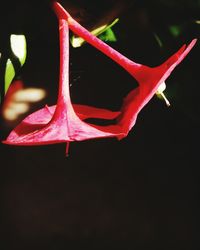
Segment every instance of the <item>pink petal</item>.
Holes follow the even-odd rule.
[[[60,74],[58,100],[57,105],[50,107],[46,107],[30,115],[21,122],[10,134],[4,143],[19,145],[35,145],[55,143],[65,142],[76,141],[86,140],[95,138],[110,137],[116,137],[120,140],[127,135],[136,122],[137,116],[140,111],[150,100],[156,92],[160,84],[166,80],[174,69],[185,57],[196,43],[196,38],[191,42],[188,47],[184,46],[161,65],[153,68],[140,64],[134,62],[124,56],[91,34],[73,19],[59,3],[53,2],[53,8],[56,13],[59,20],[60,44]],[[69,86],[69,48],[68,25],[68,21],[70,29],[94,46],[120,65],[138,81],[139,85],[136,89],[132,90],[125,98],[120,111],[116,112],[83,105],[72,104],[70,99]],[[116,125],[100,126],[89,124],[83,121],[88,118],[98,118],[110,120],[117,119]]]

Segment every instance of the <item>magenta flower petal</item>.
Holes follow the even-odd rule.
[[[133,90],[128,94],[124,100],[121,110],[121,114],[119,118],[118,123],[123,129],[125,133],[129,132],[134,125],[138,114],[141,110],[150,100],[156,92],[160,84],[162,84],[169,76],[173,70],[186,56],[193,47],[196,42],[196,39],[194,39],[183,52],[183,47],[160,66],[153,68],[148,67],[142,65],[136,73],[133,71],[130,73],[136,77],[140,86]]]
[[[93,35],[72,18],[68,12],[57,2],[53,2],[53,8],[59,18],[63,18],[67,20],[70,29],[79,36],[85,39],[89,43],[96,48],[120,65],[138,81],[139,85],[136,89],[131,91],[124,100],[121,110],[121,114],[118,120],[117,124],[121,127],[122,135],[117,136],[119,140],[126,135],[134,125],[138,114],[143,107],[147,104],[154,95],[159,87],[169,76],[175,67],[183,60],[193,47],[198,39],[193,40],[188,46],[184,45],[173,55],[165,62],[162,65],[152,68],[132,61]]]
[[[56,108],[56,105],[50,107],[46,106],[43,108],[33,113],[25,118],[10,134],[7,139],[4,143],[10,144],[9,141],[10,141],[12,145],[13,143],[19,141],[19,137],[20,138],[22,139],[24,135],[32,134],[34,132],[43,128],[48,125],[52,118]],[[84,105],[80,105],[76,104],[73,107],[78,117],[82,120],[84,120],[90,118],[95,118],[111,120],[114,119],[120,115],[120,112],[115,112],[104,109],[101,109]],[[27,136],[24,144],[25,146],[27,143]],[[29,140],[29,145],[31,145],[31,143]],[[23,145],[21,140],[20,144]],[[33,143],[35,144],[35,139]],[[45,143],[40,143],[43,144]]]
[[[108,137],[122,134],[118,125],[105,127],[90,125],[80,120],[92,117],[107,119],[113,119],[121,113],[119,112],[113,112],[108,110],[95,108],[82,105],[75,105],[75,110],[71,104],[69,92],[68,67],[69,62],[68,43],[68,25],[66,21],[61,19],[59,20],[60,42],[60,62],[60,79],[58,101],[57,105],[52,107],[46,107],[30,115],[21,122],[10,134],[3,143],[17,145],[37,145],[57,143],[63,142],[78,141],[88,139],[103,137]],[[75,111],[77,109],[77,115]]]
[[[90,118],[96,118],[108,120],[112,120],[117,118],[121,113],[120,111],[112,111],[105,109],[93,107],[85,105],[73,104],[73,107],[76,113],[81,120],[84,120]]]
[[[73,19],[59,3],[53,2],[53,9],[57,15],[59,22],[60,46],[60,70],[59,89],[57,105],[50,107],[46,107],[30,115],[21,122],[10,134],[4,143],[18,145],[33,145],[48,144],[64,142],[68,144],[72,141],[77,141],[86,140],[94,138],[111,137],[116,137],[120,140],[127,135],[136,122],[137,116],[140,111],[150,100],[154,95],[159,87],[169,76],[173,70],[185,57],[196,43],[196,38],[187,46],[185,45],[165,62],[161,65],[153,68],[134,62],[124,56],[94,36]],[[69,32],[68,27],[75,33],[83,38],[88,42],[120,65],[138,81],[139,86],[128,94],[124,99],[120,112],[115,112],[84,105],[72,104],[70,99],[69,86]],[[93,125],[83,121],[88,118],[98,118],[110,120],[116,119],[116,125],[101,126]]]

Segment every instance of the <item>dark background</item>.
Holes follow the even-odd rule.
[[[0,249],[8,250],[23,249],[125,249],[191,249],[199,249],[199,166],[199,130],[200,126],[199,111],[199,47],[199,40],[188,56],[173,72],[167,81],[166,94],[171,103],[170,109],[156,95],[141,112],[134,127],[126,138],[120,141],[113,139],[103,139],[71,143],[69,157],[65,158],[65,144],[35,147],[17,147],[0,144],[1,162],[0,191]],[[200,24],[194,22],[200,18],[200,1],[155,1],[61,1],[73,16],[90,29],[116,16],[120,16],[120,22],[113,28],[118,40],[109,44],[131,59],[150,66],[155,66],[161,63],[185,43],[189,43],[194,38],[199,38]],[[47,1],[7,1],[5,7],[1,7],[0,28],[0,50],[2,54],[6,49],[9,33],[22,33],[26,35],[28,48],[27,61],[16,77],[21,78],[27,87],[31,86],[45,88],[48,94],[45,100],[32,108],[32,112],[45,104],[51,105],[56,103],[59,61],[57,20]],[[123,97],[136,83],[127,73],[89,45],[86,44],[80,48],[75,49],[70,46],[70,71],[71,95],[73,102],[95,105],[115,110],[119,108]],[[1,138],[4,139],[15,124],[9,125],[2,119],[1,126]],[[181,27],[181,33],[176,37],[171,33],[169,27],[174,25]],[[155,34],[160,38],[163,44],[161,49],[155,38]]]

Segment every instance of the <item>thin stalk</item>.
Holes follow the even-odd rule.
[[[58,117],[62,114],[64,116],[66,116],[67,112],[67,110],[71,105],[69,89],[69,28],[67,22],[63,19],[59,19],[59,29],[60,49],[60,66],[59,81],[58,98],[57,105],[54,116]]]

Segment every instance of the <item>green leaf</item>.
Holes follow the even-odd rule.
[[[5,75],[5,86],[4,84],[5,88],[5,93],[6,93],[15,75],[15,70],[12,63],[10,59],[8,59],[6,64]]]
[[[169,27],[169,30],[171,34],[175,37],[177,37],[181,34],[182,30],[182,27],[178,25],[173,25]]]
[[[24,35],[18,35],[12,34],[10,37],[10,43],[11,49],[14,55],[18,58],[21,65],[22,66],[24,65],[26,58],[27,54],[27,50],[26,39]],[[15,69],[12,62],[10,58],[8,59],[7,60],[5,70],[4,85],[5,95],[12,81],[15,76]]]
[[[108,28],[104,33],[100,34],[99,38],[104,41],[111,42],[116,42],[117,40],[115,35],[112,29],[110,28]]]
[[[106,34],[104,34],[104,38],[108,40],[105,40],[106,41],[115,41],[117,40],[114,33],[111,29],[119,20],[119,18],[117,18],[110,24],[106,24],[99,27],[91,31],[92,34],[96,36],[103,35],[104,32],[109,32]],[[74,48],[81,47],[85,41],[84,39],[80,37],[77,37],[74,35],[73,34],[70,40],[71,43]],[[100,39],[102,38],[100,37],[99,37]]]

